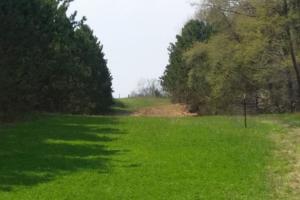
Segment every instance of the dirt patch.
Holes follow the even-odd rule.
[[[185,105],[177,104],[172,104],[173,105],[154,106],[156,107],[143,108],[133,113],[133,116],[145,116],[170,117],[181,117],[190,116],[194,116],[197,114],[190,113]]]
[[[289,176],[289,184],[295,197],[300,198],[300,129],[298,128],[296,129],[294,129],[290,134],[291,140],[290,144],[289,149],[286,150],[287,154],[288,152],[292,158],[291,162],[290,160],[291,169],[288,178]]]
[[[276,142],[278,147],[275,153],[276,160],[280,162],[281,164],[277,166],[272,166],[273,170],[272,174],[273,176],[273,188],[275,191],[275,195],[272,199],[283,199],[298,200],[300,196],[300,128],[294,128],[293,130],[289,129],[289,131],[282,134],[277,134],[272,136],[275,142]]]

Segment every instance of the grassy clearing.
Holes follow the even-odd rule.
[[[282,115],[267,116],[274,121],[283,125],[283,127],[279,134],[271,134],[271,140],[277,145],[272,154],[273,160],[269,169],[271,178],[270,181],[272,185],[273,191],[273,195],[272,199],[285,200],[287,199],[292,200],[298,200],[300,197],[300,144],[300,114],[280,114]]]
[[[279,127],[272,124],[262,123],[255,119],[250,120],[250,128],[246,130],[242,127],[242,120],[236,118],[220,117],[159,118],[125,117],[90,117],[68,116],[53,116],[36,121],[1,127],[0,134],[0,199],[21,200],[44,200],[61,199],[80,200],[84,199],[127,200],[137,199],[150,200],[170,199],[174,200],[193,199],[268,199],[272,191],[269,184],[267,167],[269,163],[273,143],[268,138],[268,134]]]
[[[113,109],[116,114],[126,114],[134,112],[142,108],[152,107],[159,106],[168,105],[170,104],[170,100],[168,98],[164,98],[146,97],[137,97],[135,98],[130,98],[116,99],[116,105]]]

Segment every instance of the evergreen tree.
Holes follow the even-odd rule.
[[[196,20],[190,20],[186,24],[182,30],[181,35],[177,35],[177,40],[175,44],[171,44],[169,48],[169,64],[167,67],[163,77],[162,78],[162,84],[167,92],[169,92],[175,102],[184,102],[188,99],[190,91],[187,90],[187,81],[189,69],[189,66],[184,63],[183,56],[185,51],[192,47],[194,42],[201,41],[206,41],[209,37],[212,31],[210,26],[200,21]]]
[[[0,31],[0,112],[5,114],[9,113],[29,111],[66,112],[71,113],[98,113],[108,109],[112,102],[112,79],[104,58],[103,49],[98,40],[93,34],[92,30],[85,24],[85,18],[80,21],[75,21],[76,13],[69,16],[66,13],[71,2],[70,0],[9,0],[11,1],[0,1],[0,20],[3,22]]]

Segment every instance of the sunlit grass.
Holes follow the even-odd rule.
[[[141,199],[145,200],[176,199],[180,200],[187,199],[250,199],[256,200],[267,199],[272,191],[269,184],[267,167],[270,161],[271,152],[274,144],[268,139],[268,134],[277,130],[278,126],[271,123],[263,123],[256,119],[250,119],[249,128],[244,130],[241,119],[228,117],[152,118],[120,117],[98,117],[52,116],[36,121],[6,126],[1,126],[0,135],[0,200],[11,200],[54,199],[87,200],[101,199],[110,200],[124,200]]]
[[[161,106],[171,104],[171,103],[170,99],[166,98],[147,97],[136,97],[134,98],[127,98],[117,99],[115,100],[116,104],[114,108],[114,109],[118,114],[119,112],[128,113],[133,112],[138,110],[139,109],[149,107],[157,106]]]

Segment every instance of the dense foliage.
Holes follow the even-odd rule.
[[[233,112],[239,106],[242,99],[246,95],[247,101],[256,112],[277,112],[294,111],[299,105],[300,87],[300,4],[298,0],[214,0],[206,0],[199,5],[199,13],[195,19],[204,25],[210,34],[204,34],[207,38],[190,40],[181,38],[194,38],[194,35],[206,33],[205,29],[192,31],[189,27],[190,22],[183,28],[181,36],[178,36],[176,44],[172,44],[170,49],[170,62],[162,79],[164,87],[172,96],[173,100],[189,104],[193,110],[203,113]]]
[[[184,52],[191,48],[195,42],[205,42],[209,37],[212,31],[211,27],[202,22],[195,20],[191,20],[186,24],[182,30],[182,34],[176,36],[177,40],[176,44],[171,44],[169,48],[169,64],[166,69],[164,76],[161,78],[163,79],[162,84],[165,89],[170,93],[175,101],[183,102],[188,101],[189,97],[193,92],[188,86],[188,79],[189,71],[191,70],[190,66],[185,63],[184,58]]]
[[[0,113],[11,113],[31,111],[63,112],[76,113],[99,113],[108,108],[112,103],[112,93],[111,76],[106,63],[102,49],[102,46],[94,35],[92,30],[85,23],[85,18],[80,21],[75,21],[76,13],[69,16],[66,13],[71,0],[10,0],[8,1],[0,1],[0,19],[1,23],[0,34]]]

